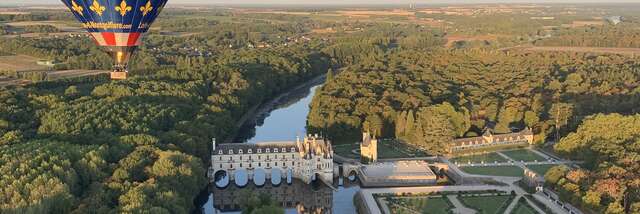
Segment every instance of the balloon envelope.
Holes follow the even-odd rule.
[[[142,35],[147,32],[168,1],[166,0],[61,0],[71,11],[82,25],[91,35],[99,46],[103,46],[107,52],[111,55],[114,60],[114,71],[125,71],[129,60],[136,47],[141,44]]]

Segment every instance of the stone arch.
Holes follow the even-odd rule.
[[[278,186],[282,183],[283,171],[281,168],[275,168],[271,169],[271,177],[270,175],[271,184],[274,186]]]
[[[348,174],[347,175],[347,179],[352,182],[357,180],[358,178],[358,174],[356,169],[350,169]]]
[[[214,179],[213,177],[214,184],[217,188],[221,188],[221,189],[225,188],[229,185],[231,178],[229,173],[225,170],[219,170],[214,173]]]
[[[256,186],[261,186],[265,185],[267,176],[265,170],[261,168],[257,168],[253,170],[253,181]]]
[[[249,182],[249,174],[247,170],[243,169],[238,169],[234,171],[233,175],[236,186],[241,187],[245,187]]]

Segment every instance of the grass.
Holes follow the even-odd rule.
[[[534,161],[545,161],[546,159],[539,155],[533,152],[528,149],[521,149],[517,150],[503,151],[502,153],[517,161],[533,162]]]
[[[551,168],[558,165],[552,164],[545,164],[543,165],[527,165],[526,167],[535,172],[539,175],[542,176],[544,176],[547,171]]]
[[[470,208],[476,210],[478,214],[495,214],[507,207],[514,197],[510,196],[474,196],[472,197],[460,197],[458,198],[465,206]]]
[[[445,197],[432,197],[434,198],[426,197],[419,198],[394,198],[389,200],[390,208],[393,213],[413,213],[406,210],[407,209],[420,213],[439,214],[448,214],[450,210],[454,208],[450,201]]]
[[[460,167],[460,169],[467,173],[472,174],[498,176],[499,176],[522,177],[524,173],[523,169],[520,168],[516,166],[489,166],[485,167],[479,166],[475,166],[471,167]]]
[[[394,140],[378,140],[378,159],[401,158],[422,157],[426,157],[429,155],[424,152],[410,145]],[[355,154],[351,152],[355,149],[357,153],[359,153],[360,145],[358,144],[342,144],[338,145],[333,145],[334,153],[335,153],[343,157],[357,159],[359,159],[359,154]]]
[[[494,152],[490,153],[487,153],[475,155],[469,155],[456,157],[451,159],[450,161],[456,163],[465,164],[469,162],[474,163],[481,163],[483,160],[485,164],[486,163],[503,162],[507,162],[507,160],[498,154]]]
[[[534,208],[529,205],[524,198],[521,198],[511,212],[511,214],[539,214]]]
[[[359,155],[354,154],[353,155],[352,150],[357,149],[359,149],[359,144],[343,144],[339,145],[334,145],[333,147],[334,153],[343,157],[350,158],[359,159]]]
[[[416,148],[411,145],[395,140],[378,140],[378,158],[398,158],[421,157],[425,157],[430,156],[419,149]]]

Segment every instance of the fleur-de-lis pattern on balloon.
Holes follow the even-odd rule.
[[[90,10],[94,11],[94,12],[100,16],[102,16],[103,12],[107,9],[104,6],[100,5],[100,3],[96,0],[94,0],[92,5],[90,6]]]
[[[154,9],[153,8],[153,7],[151,3],[151,0],[150,0],[145,4],[147,5],[142,6],[140,9],[141,13],[142,11],[143,16],[145,16]]]
[[[117,6],[116,5],[115,10],[121,13],[120,14],[123,18],[127,13],[128,12],[132,10],[132,7],[127,5],[127,2],[124,0],[122,0],[119,6]]]
[[[71,1],[72,5],[72,10],[76,12],[80,15],[83,15],[83,10],[85,9],[81,6],[77,4],[75,0],[73,0]]]

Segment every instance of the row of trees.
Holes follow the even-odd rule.
[[[575,132],[570,133],[554,146],[555,151],[574,158],[585,161],[585,169],[571,169],[559,166],[549,170],[545,176],[546,182],[560,192],[561,198],[588,209],[592,210],[596,213],[640,213],[640,167],[638,163],[640,156],[640,121],[640,115],[625,116],[618,114],[598,114],[586,118]]]

